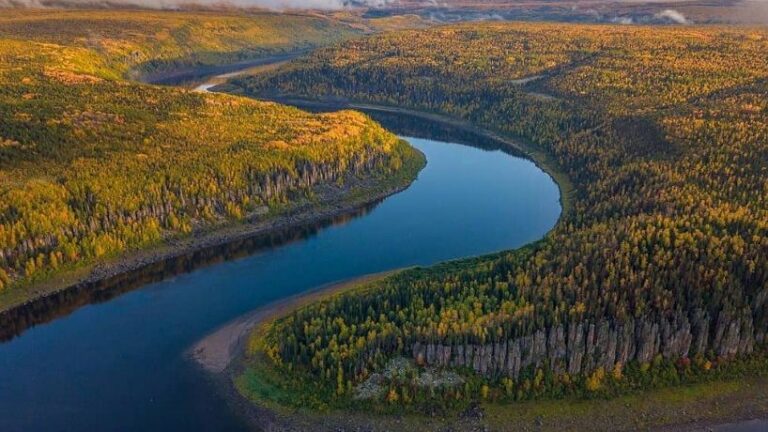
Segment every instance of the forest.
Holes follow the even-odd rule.
[[[121,75],[129,75],[135,78],[147,74],[167,72],[186,67],[215,66],[252,60],[260,57],[311,48],[359,35],[360,29],[337,20],[297,14],[216,12],[88,10],[4,9],[0,21],[0,38],[86,48],[97,53],[105,65]]]
[[[293,16],[218,17],[188,13],[130,12],[119,18],[115,12],[55,12],[6,10],[0,18],[0,306],[7,306],[3,292],[29,292],[30,287],[64,271],[87,268],[129,252],[239,221],[257,221],[273,216],[299,198],[312,202],[317,186],[354,185],[358,177],[386,180],[401,172],[401,167],[420,156],[405,143],[363,114],[347,111],[329,114],[312,114],[278,104],[225,95],[195,93],[188,90],[140,84],[126,79],[135,70],[191,57],[196,65],[240,55],[243,46],[263,46],[265,50],[288,49],[343,36],[348,31],[331,28],[327,21]]]
[[[589,397],[728,376],[765,373],[768,320],[768,98],[768,33],[764,29],[714,27],[660,27],[525,23],[473,23],[391,33],[342,42],[266,74],[235,79],[234,84],[251,95],[362,102],[413,108],[460,118],[513,137],[541,153],[574,184],[567,197],[571,204],[556,227],[542,240],[519,250],[422,269],[416,268],[302,308],[253,332],[248,352],[249,369],[237,380],[240,390],[250,398],[322,409],[351,406],[380,410],[417,406],[463,406],[480,400],[513,400],[570,395]]]

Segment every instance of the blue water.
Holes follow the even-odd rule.
[[[64,317],[28,330],[19,337],[0,345],[0,431],[111,431],[240,430],[245,427],[206,378],[183,354],[192,344],[217,327],[259,306],[327,283],[369,273],[418,264],[422,265],[517,247],[542,237],[556,222],[560,212],[558,189],[551,178],[529,161],[497,151],[489,151],[463,145],[420,139],[407,139],[427,155],[428,165],[409,189],[387,199],[368,214],[340,225],[331,226],[304,240],[271,249],[237,260],[218,264],[135,290],[104,303],[85,306]]]

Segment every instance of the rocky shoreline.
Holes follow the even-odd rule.
[[[547,367],[558,375],[565,372],[572,376],[589,374],[598,369],[609,371],[633,361],[642,364],[651,363],[658,354],[670,361],[715,352],[720,358],[733,358],[737,356],[751,354],[757,345],[763,342],[765,334],[759,331],[754,338],[751,315],[720,312],[716,320],[712,320],[704,310],[698,310],[693,321],[684,314],[679,313],[659,321],[645,318],[629,319],[620,325],[606,320],[555,325],[546,330],[539,330],[530,335],[489,344],[441,344],[428,341],[414,342],[410,351],[414,359],[423,364],[441,367],[467,367],[482,375],[489,376],[506,376],[517,380],[522,370],[529,368]],[[711,329],[710,322],[716,323]]]

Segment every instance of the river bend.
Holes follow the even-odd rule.
[[[208,266],[133,290],[101,303],[84,306],[67,315],[32,328],[0,346],[0,430],[4,432],[61,431],[103,431],[240,430],[246,428],[204,374],[184,353],[199,339],[221,325],[257,307],[335,281],[406,266],[423,265],[518,247],[542,237],[556,222],[560,214],[559,191],[552,179],[531,161],[494,149],[494,144],[465,132],[411,118],[380,119],[395,132],[428,138],[406,138],[426,155],[428,164],[410,188],[387,199],[362,216],[301,235],[298,241],[265,247],[245,257]]]

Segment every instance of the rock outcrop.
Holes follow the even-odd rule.
[[[554,325],[525,336],[483,344],[443,344],[420,341],[413,342],[410,347],[412,356],[422,363],[430,366],[449,367],[468,367],[485,376],[503,376],[518,378],[523,370],[530,368],[547,368],[555,373],[588,374],[599,368],[610,370],[618,363],[625,364],[632,361],[643,363],[651,362],[658,354],[669,361],[697,355],[728,357],[752,353],[757,343],[761,343],[765,337],[763,331],[756,337],[752,315],[748,309],[737,313],[722,310],[713,321],[706,311],[699,309],[690,315],[677,313],[659,320],[643,319],[631,319],[621,323],[614,323],[604,319],[595,322],[585,321]]]

